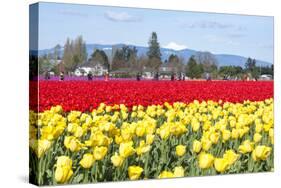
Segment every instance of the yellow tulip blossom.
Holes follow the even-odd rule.
[[[59,156],[57,160],[55,174],[55,180],[59,183],[64,183],[68,181],[73,174],[72,167],[72,161],[69,157],[65,156]]]
[[[64,140],[64,144],[66,148],[71,150],[72,152],[76,152],[80,150],[82,150],[80,149],[84,146],[83,145],[76,137],[72,136],[66,136]]]
[[[231,132],[228,130],[223,130],[222,132],[222,136],[223,142],[225,142],[229,140],[231,136]]]
[[[203,169],[206,169],[212,167],[214,160],[214,156],[210,154],[203,152],[201,153],[200,153],[198,158],[199,162],[199,167]]]
[[[203,138],[201,141],[202,145],[202,149],[205,151],[208,151],[212,145],[212,142],[208,139]]]
[[[250,140],[246,140],[238,147],[238,151],[243,154],[244,154],[248,153],[252,151],[254,146],[254,142],[253,144]]]
[[[217,132],[214,132],[210,134],[210,140],[213,144],[217,144],[219,140],[220,136],[221,135]]]
[[[162,179],[163,178],[174,178],[174,173],[169,171],[168,171],[164,170],[166,171],[162,171],[158,177],[158,178]]]
[[[151,134],[147,134],[146,137],[146,144],[149,145],[153,143],[155,136],[156,135]]]
[[[223,156],[223,158],[227,160],[228,164],[231,165],[235,163],[239,157],[238,153],[237,155],[233,150],[229,150],[225,151],[225,152]]]
[[[182,166],[178,166],[174,168],[174,173],[173,171],[174,177],[184,177],[184,170]]]
[[[130,180],[135,180],[139,179],[139,178],[141,175],[143,171],[143,168],[139,166],[130,166],[128,169],[128,173]]]
[[[198,122],[198,120],[194,118],[193,120],[192,118],[191,126],[193,131],[196,132],[199,130],[200,126],[200,122]]]
[[[133,147],[133,142],[131,141],[129,142],[121,143],[119,147],[119,152],[120,156],[123,156],[121,157],[126,158],[131,155],[135,153],[135,149]]]
[[[59,183],[64,183],[68,181],[73,174],[73,172],[70,166],[65,166],[61,167],[57,167],[55,171],[55,180]]]
[[[123,164],[124,158],[117,154],[119,153],[115,152],[115,154],[111,157],[111,161],[112,163],[115,167],[119,167]]]
[[[90,168],[93,164],[95,160],[94,161],[94,157],[91,153],[87,153],[85,154],[84,154],[82,159],[79,163],[82,167],[88,169],[86,168]]]
[[[136,151],[137,155],[141,155],[149,151],[151,147],[151,146],[146,144],[144,140],[141,140],[139,145],[136,149]]]
[[[46,151],[51,147],[52,143],[51,141],[44,139],[42,140],[41,138],[39,141],[38,139],[38,144],[36,148],[35,146],[35,150],[38,158],[41,158]]]
[[[194,140],[193,143],[193,152],[198,153],[201,151],[202,145],[200,141],[196,140]]]
[[[105,156],[107,154],[108,148],[103,146],[97,146],[94,148],[93,155],[94,159],[97,160],[102,160]]]
[[[176,145],[176,155],[180,157],[182,157],[186,152],[186,146],[182,145],[178,145],[177,147]]]
[[[255,133],[253,137],[254,142],[257,143],[261,141],[262,137],[263,136],[259,133]]]
[[[253,157],[254,161],[261,160],[266,160],[269,155],[270,155],[272,148],[270,147],[264,146],[266,145],[260,145],[256,146],[252,153],[252,159]]]
[[[165,124],[161,126],[157,131],[158,134],[160,135],[161,139],[165,140],[166,139],[167,139],[170,134],[170,130],[168,126],[168,125]]]
[[[136,134],[138,137],[142,137],[145,133],[145,128],[142,124],[142,126],[138,126],[136,129]]]
[[[214,166],[216,170],[217,171],[221,173],[222,173],[229,167],[229,163],[228,163],[227,159],[223,158],[216,158],[214,161]]]

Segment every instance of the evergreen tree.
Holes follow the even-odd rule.
[[[177,55],[171,54],[168,59],[168,61],[170,65],[172,68],[172,72],[181,72],[182,70],[183,65],[182,61],[184,61],[180,59]]]
[[[186,75],[191,78],[193,79],[194,78],[200,78],[204,71],[203,68],[202,64],[198,64],[196,61],[195,56],[191,56],[186,66]]]
[[[137,68],[137,51],[136,47],[131,47],[124,45],[121,49],[117,49],[113,58],[112,65],[112,69],[115,70],[116,70],[124,68],[134,70],[138,69]]]
[[[148,65],[149,67],[155,69],[157,71],[161,64],[161,58],[160,45],[158,41],[156,32],[152,32],[151,36],[148,43],[149,47],[148,52],[147,50],[147,55],[149,60]]]
[[[252,71],[254,66],[253,61],[250,57],[248,58],[247,59],[247,60],[245,64],[245,69],[249,71]]]
[[[114,55],[112,63],[112,70],[116,70],[126,67],[126,62],[124,58],[124,54],[122,49],[117,49]]]
[[[95,65],[99,63],[108,69],[109,72],[109,62],[108,58],[106,54],[103,50],[96,49],[91,56],[90,63]]]
[[[256,60],[254,59],[252,59],[249,57],[246,62],[245,64],[245,68],[247,72],[251,74],[254,79],[258,79],[259,71],[257,66],[256,68]]]

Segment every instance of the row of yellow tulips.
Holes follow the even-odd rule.
[[[274,128],[273,119],[273,98],[262,101],[256,102],[246,101],[242,103],[237,103],[205,101],[201,102],[195,101],[188,104],[178,102],[173,104],[153,105],[146,107],[139,105],[129,109],[124,105],[108,106],[102,103],[99,107],[90,113],[86,112],[74,111],[65,113],[60,105],[40,113],[30,112],[30,177],[34,184],[45,185],[64,183],[81,183],[107,181],[113,181],[192,176],[269,171],[273,171],[273,147],[274,141],[273,132]]]

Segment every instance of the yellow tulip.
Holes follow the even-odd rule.
[[[144,140],[141,140],[139,145],[140,146],[136,148],[136,151],[137,155],[141,155],[149,151],[151,147],[150,145],[146,145]]]
[[[105,111],[108,113],[112,111],[112,107],[110,106],[106,106]]]
[[[208,139],[203,139],[201,140],[202,146],[202,148],[204,151],[208,151],[212,145],[212,142]]]
[[[64,140],[64,144],[66,148],[71,150],[73,152],[79,151],[82,147],[82,145],[78,139],[76,137],[72,136],[66,136]]]
[[[75,137],[80,138],[82,135],[83,137],[84,132],[83,128],[81,126],[77,126],[75,131],[74,134]]]
[[[111,157],[111,161],[112,163],[115,167],[119,167],[123,164],[124,158],[120,156],[119,156],[117,152],[115,152],[115,154]]]
[[[143,126],[138,126],[136,129],[136,134],[138,137],[142,137],[145,133],[145,127]]]
[[[223,158],[216,158],[214,161],[214,166],[216,170],[217,171],[221,173],[225,171],[229,166],[229,164],[227,160]]]
[[[122,143],[120,144],[119,149],[119,153],[121,157],[126,158],[131,155],[135,153],[135,149],[133,147],[133,143],[131,140],[130,142]]]
[[[114,139],[116,144],[119,144],[123,142],[123,140],[122,136],[115,135],[115,139]]]
[[[55,171],[55,180],[59,183],[64,183],[68,181],[73,174],[73,172],[70,166],[65,166],[61,167],[57,167]]]
[[[36,153],[38,158],[41,158],[46,151],[51,147],[52,142],[48,140],[44,139],[43,140],[41,139],[39,140],[38,141],[38,146],[36,147],[35,148]]]
[[[99,131],[95,131],[97,132],[92,133],[90,139],[92,143],[92,146],[107,146],[113,141],[105,135],[104,136],[103,132]]]
[[[93,155],[91,153],[87,153],[85,154],[84,154],[82,159],[79,163],[82,167],[88,169],[86,168],[90,168],[93,164],[95,160],[94,159]]]
[[[68,166],[72,166],[72,160],[67,156],[61,156],[57,158],[57,162],[56,165],[57,167]]]
[[[158,177],[158,178],[162,178],[160,179],[165,178],[173,178],[174,177],[174,173],[169,171],[163,171],[163,173],[162,171]]]
[[[259,133],[255,133],[253,139],[255,143],[257,143],[261,141],[262,137],[263,136]]]
[[[157,130],[159,130],[159,134],[162,140],[163,138],[163,140],[167,139],[170,134],[170,131],[168,126],[162,126]]]
[[[186,146],[182,145],[178,145],[177,147],[176,145],[176,155],[180,157],[184,155],[186,152]]]
[[[213,155],[203,152],[199,154],[199,167],[203,169],[205,169],[209,168],[213,165],[214,159]]]
[[[239,136],[239,131],[238,130],[234,128],[235,129],[232,129],[231,135],[232,139],[237,139]]]
[[[55,178],[58,183],[64,183],[68,181],[73,174],[72,167],[72,161],[69,157],[65,156],[61,156],[57,158],[56,168],[55,173]]]
[[[200,141],[196,140],[194,140],[193,143],[193,152],[198,153],[201,151],[202,145]]]
[[[220,134],[216,132],[212,133],[210,135],[210,140],[213,144],[217,144],[220,137]]]
[[[256,123],[255,130],[256,133],[260,133],[261,132],[263,128],[263,124],[261,123]]]
[[[199,130],[200,126],[200,122],[197,121],[199,120],[193,119],[192,118],[191,127],[192,125],[192,129],[195,133],[196,132]]]
[[[97,146],[94,148],[93,155],[95,160],[102,160],[105,156],[108,150],[108,148],[103,146]]]
[[[139,166],[130,166],[128,169],[128,173],[130,180],[135,180],[139,179],[139,178],[141,175],[143,171],[143,170],[144,169]]]
[[[236,162],[239,156],[240,155],[236,154],[233,150],[229,150],[225,151],[225,152],[223,156],[223,158],[227,160],[228,164],[231,165],[235,163],[233,162]]]
[[[55,127],[53,126],[44,126],[46,127],[42,127],[40,131],[41,135],[41,139],[45,139],[52,140],[56,137],[54,137],[54,133]]]
[[[268,147],[263,145],[258,145],[260,146],[255,146],[257,147],[253,150],[252,155],[252,159],[253,157],[254,161],[261,160],[266,160],[267,158],[270,154],[272,149],[270,148],[272,147]]]
[[[251,152],[253,149],[254,145],[251,141],[250,143],[250,140],[246,140],[238,147],[238,151],[243,154],[245,154]]]
[[[178,166],[174,168],[174,174],[173,172],[174,176],[175,177],[184,177],[184,170],[182,166]]]
[[[149,134],[147,134],[146,137],[146,144],[150,145],[151,144],[153,143],[155,135]]]
[[[224,130],[222,133],[222,138],[224,142],[229,140],[231,136],[231,132],[228,130]]]

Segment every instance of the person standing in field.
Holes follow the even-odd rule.
[[[45,74],[45,80],[49,80],[50,79],[50,75],[49,71],[46,71]]]
[[[60,72],[60,81],[63,81],[64,79],[64,72]]]
[[[89,81],[91,81],[93,78],[92,72],[90,71],[87,75]]]
[[[173,72],[171,76],[171,81],[174,81],[175,77]]]
[[[156,79],[154,80],[159,80],[159,73],[157,71],[154,78]]]
[[[139,73],[137,73],[137,81],[140,81],[141,79],[141,74]]]
[[[105,81],[108,81],[109,77],[108,71],[107,73],[106,71],[105,75],[104,79],[105,77]]]
[[[207,81],[211,81],[211,78],[210,73],[207,73],[206,75],[206,79]]]
[[[182,79],[182,75],[183,74],[179,73],[178,78],[179,81],[183,80]]]

